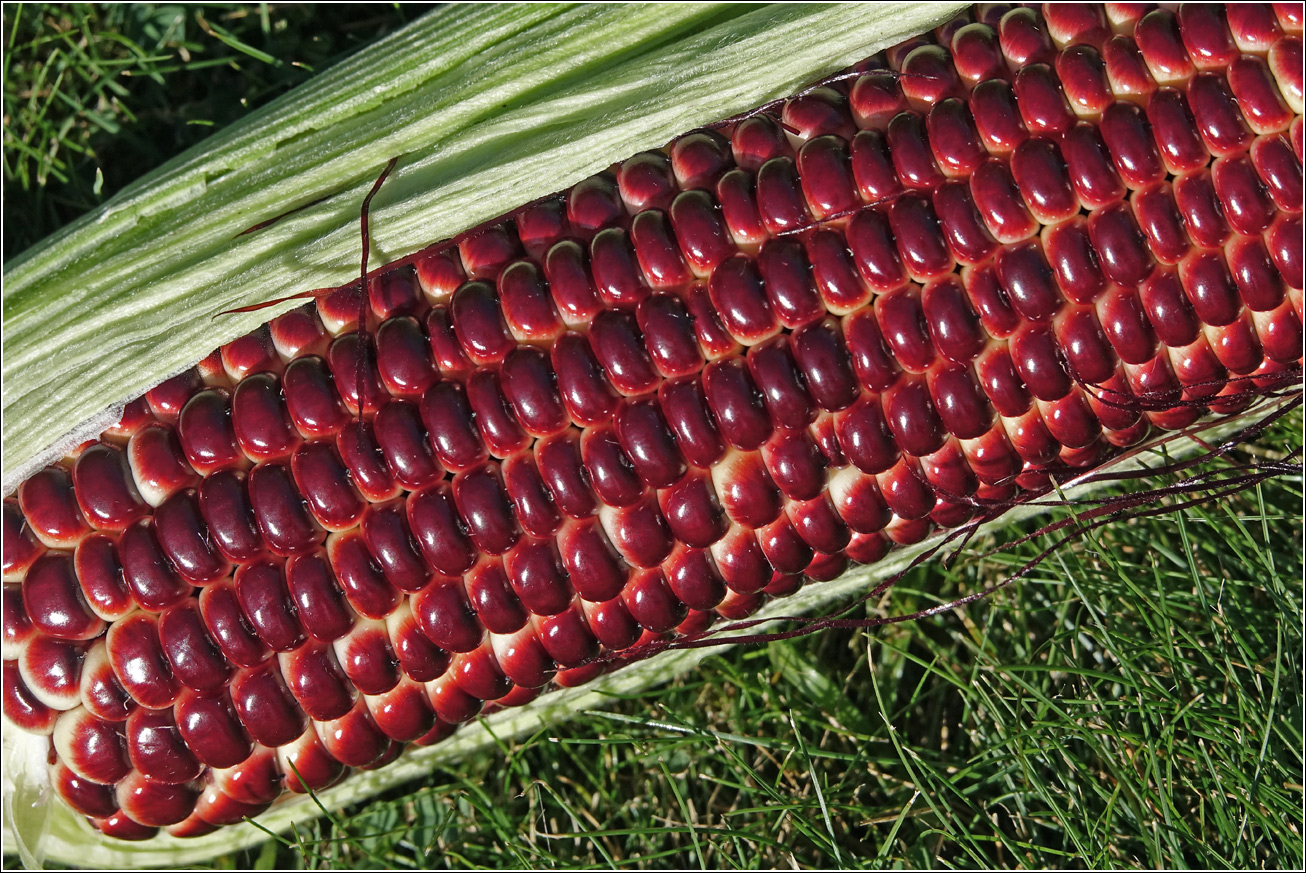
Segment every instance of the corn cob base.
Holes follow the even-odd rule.
[[[958,19],[928,37],[893,48],[841,81],[714,132],[696,132],[457,241],[409,260],[368,287],[368,353],[360,364],[357,291],[341,290],[235,343],[144,397],[101,442],[26,481],[6,508],[6,581],[22,579],[22,598],[5,598],[5,716],[54,740],[54,789],[112,836],[197,835],[263,809],[284,789],[331,786],[349,768],[381,767],[408,741],[436,742],[491,702],[519,705],[547,684],[574,685],[597,676],[596,655],[754,613],[768,596],[779,596],[970,519],[979,508],[1046,489],[1050,472],[1092,468],[1147,434],[1247,406],[1258,392],[1299,380],[1301,353],[1301,7],[1165,13],[1114,6],[976,10],[980,22]]]

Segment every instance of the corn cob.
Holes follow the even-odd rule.
[[[280,318],[145,395],[100,440],[27,480],[5,504],[5,717],[53,739],[55,789],[111,836],[197,835],[265,808],[284,789],[316,788],[393,759],[403,742],[432,743],[489,705],[510,706],[595,675],[595,656],[753,613],[763,601],[968,520],[980,505],[1042,492],[1052,472],[1096,466],[1154,429],[1173,430],[1298,378],[1301,356],[1301,7],[1146,10],[1108,7],[981,8],[768,112],[688,135],[385,272],[368,285],[364,326],[357,285]]]

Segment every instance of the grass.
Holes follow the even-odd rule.
[[[922,620],[865,631],[831,631],[787,642],[722,650],[695,673],[500,748],[310,824],[257,850],[216,858],[216,869],[403,867],[577,868],[942,867],[1290,867],[1302,858],[1302,479],[1279,477],[1228,500],[1170,515],[1113,524],[1058,552],[1027,578],[987,599]],[[100,202],[134,177],[414,12],[369,6],[348,22],[331,10],[275,6],[5,6],[5,258]],[[936,606],[1001,580],[1047,544],[1039,540],[980,559],[981,543],[950,569],[935,561],[908,574],[868,615],[901,614]],[[1267,432],[1250,451],[1277,457],[1302,443],[1299,411]],[[1017,537],[1008,530],[986,544]]]

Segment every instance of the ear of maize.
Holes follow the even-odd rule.
[[[755,613],[762,603],[972,520],[981,510],[1047,491],[1053,475],[1098,467],[1154,431],[1178,431],[1209,411],[1228,414],[1301,379],[1301,6],[1150,9],[1108,6],[980,7],[856,65],[848,74],[737,121],[692,132],[408,259],[273,320],[143,395],[99,438],[25,480],[5,506],[4,713],[13,724],[52,738],[54,790],[110,837],[197,836],[268,808],[285,791],[318,790],[393,761],[405,743],[434,744],[483,711],[528,703],[545,687],[581,685],[604,669],[602,656]]]

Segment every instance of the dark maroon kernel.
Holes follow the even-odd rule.
[[[228,660],[238,667],[252,667],[266,660],[272,653],[250,627],[241,607],[234,584],[225,580],[203,588],[199,598],[199,605],[206,630]]]
[[[304,495],[304,502],[318,523],[328,530],[344,530],[354,527],[361,517],[366,504],[353,488],[345,466],[331,443],[303,443],[291,459],[291,470],[299,493]]]
[[[1258,237],[1236,237],[1225,247],[1226,260],[1242,299],[1248,308],[1256,312],[1264,312],[1277,308],[1283,300],[1285,289],[1281,275],[1277,272],[1262,240]]]
[[[928,137],[935,162],[947,177],[962,177],[972,172],[988,156],[980,140],[968,107],[962,100],[952,97],[931,106],[926,117]]]
[[[781,112],[781,126],[797,135],[800,139],[807,140],[825,135],[833,135],[849,140],[855,131],[845,95],[831,87],[822,86],[809,89],[796,96],[786,100]]]
[[[969,97],[969,105],[980,137],[986,149],[995,156],[1008,155],[1029,136],[1022,119],[1012,87],[1008,82],[995,78],[982,82],[974,88]]]
[[[32,532],[48,546],[55,548],[70,548],[91,531],[78,506],[73,478],[67,470],[60,466],[49,466],[39,471],[23,482],[18,489],[18,502]]]
[[[186,402],[191,396],[205,387],[198,367],[193,367],[188,370],[164,381],[154,388],[146,392],[145,397],[155,417],[165,423],[174,423]]]
[[[726,442],[745,451],[755,450],[770,434],[772,425],[760,394],[748,373],[747,367],[743,360],[733,359],[714,362],[706,367],[703,374],[704,395]]]
[[[122,815],[134,822],[147,827],[157,827],[175,824],[187,818],[193,810],[198,791],[190,784],[169,785],[152,780],[137,771],[133,771],[118,784],[116,791]]]
[[[627,505],[638,499],[646,489],[630,459],[626,454],[614,429],[609,425],[586,430],[581,440],[581,449],[584,466],[595,493],[602,503],[609,505]]]
[[[393,688],[400,680],[398,662],[391,647],[389,638],[384,622],[370,618],[360,619],[350,633],[336,641],[333,646],[337,661],[346,676],[359,692],[366,695],[383,693]]]
[[[160,614],[157,627],[160,643],[173,675],[182,685],[200,692],[218,691],[226,685],[232,668],[220,649],[208,632],[198,603],[193,600],[186,600]]]
[[[168,785],[175,785],[190,781],[200,774],[202,764],[187,747],[179,731],[171,710],[151,710],[140,708],[130,715],[126,723],[126,746],[133,767],[147,778]]]
[[[24,605],[21,587],[6,585],[3,596],[0,600],[0,607],[3,611],[3,654],[6,659],[14,659],[34,636],[35,629]]]
[[[788,508],[789,518],[799,536],[818,553],[830,555],[840,553],[849,543],[851,536],[850,530],[837,513],[828,495],[823,494],[815,498],[799,503],[791,503]]]
[[[996,240],[1005,244],[1014,243],[1029,237],[1037,230],[1037,223],[1029,212],[1007,165],[1001,160],[991,158],[983,163],[970,178],[970,189],[985,224]]]
[[[72,468],[72,478],[78,505],[86,520],[96,529],[119,531],[150,511],[137,490],[125,454],[118,448],[98,442],[81,452]]]
[[[669,553],[674,543],[665,520],[661,514],[656,495],[649,493],[633,504],[623,507],[606,507],[600,510],[600,518],[611,542],[627,563],[637,567],[652,567],[658,565]]]
[[[563,513],[575,518],[583,518],[593,514],[597,505],[588,482],[588,475],[582,466],[581,455],[576,432],[567,431],[537,442],[534,454],[540,476],[557,506]],[[514,485],[509,481],[507,485],[510,495],[514,492]],[[511,478],[505,469],[505,478]]]
[[[502,567],[497,569],[497,575],[501,580],[505,575],[521,605],[536,615],[554,615],[565,609],[572,599],[573,592],[564,563],[553,540],[528,538],[523,540],[504,556]],[[521,628],[520,623],[515,627],[505,626],[505,630],[495,632],[511,632]],[[476,595],[470,590],[472,586],[468,581],[469,595],[476,606]]]
[[[701,384],[696,377],[678,380],[668,380],[659,387],[659,405],[663,415],[675,437],[679,449],[689,463],[704,469],[710,468],[726,449],[708,406]]]
[[[262,665],[240,671],[231,679],[230,692],[235,711],[246,731],[256,741],[271,748],[291,742],[301,734],[306,726],[305,716],[286,687],[274,662],[270,661]]]
[[[562,522],[562,517],[556,504],[538,469],[533,455],[527,451],[505,460],[501,468],[506,492],[513,506],[515,516],[525,532],[536,537],[550,537]]]
[[[752,347],[747,358],[750,372],[761,393],[769,411],[779,425],[792,428],[804,427],[814,419],[816,412],[805,388],[804,381],[789,349],[789,345],[782,337],[773,341]]]
[[[1070,45],[1059,53],[1055,62],[1056,74],[1066,91],[1068,100],[1076,114],[1083,118],[1097,119],[1112,102],[1113,98],[1103,61],[1096,47],[1083,45]],[[1092,11],[1093,6],[1084,8]]]
[[[1210,152],[1217,157],[1246,151],[1252,143],[1253,135],[1246,123],[1224,76],[1215,72],[1199,72],[1187,82],[1187,96],[1197,128]]]
[[[404,675],[415,682],[429,682],[444,674],[450,663],[449,654],[432,643],[422,632],[408,605],[404,603],[386,619],[387,631],[391,644]]]
[[[881,332],[896,361],[910,372],[922,372],[934,361],[935,349],[930,338],[919,295],[915,289],[909,288],[898,292],[877,297],[875,304],[875,312]]]
[[[383,385],[393,396],[418,399],[438,377],[429,349],[429,343],[418,319],[405,315],[388,319],[379,326],[376,336],[378,372]]]
[[[18,662],[6,660],[3,664],[3,713],[6,719],[22,730],[31,733],[45,735],[50,734],[55,728],[60,712],[48,706],[37,697],[26,684],[20,674]]]
[[[791,335],[790,346],[796,365],[803,376],[807,391],[820,408],[835,412],[848,406],[857,396],[858,386],[853,370],[853,359],[836,322],[831,318],[821,322],[807,324]]]
[[[868,204],[875,205],[889,202],[901,194],[903,189],[894,167],[884,130],[878,129],[858,131],[852,142],[850,157],[854,178],[861,199]]]
[[[355,421],[341,431],[336,440],[336,447],[341,460],[348,469],[354,487],[369,501],[382,501],[399,496],[402,490],[392,477],[387,467],[371,421]]]
[[[1077,123],[1064,134],[1061,143],[1061,150],[1069,171],[1071,181],[1082,204],[1089,209],[1095,209],[1118,201],[1124,198],[1126,190],[1114,168],[1111,156],[1096,126],[1084,121]]]
[[[967,439],[977,437],[988,431],[993,422],[993,412],[983,392],[969,367],[939,366],[932,369],[928,375],[928,384],[930,396],[942,422],[947,431],[960,438]]]
[[[466,596],[480,621],[489,632],[500,634],[513,633],[524,626],[528,618],[526,610],[510,582],[502,559],[488,558],[478,563],[464,578]],[[551,595],[547,580],[531,574],[531,566],[523,570],[520,566],[517,571],[524,581],[517,583],[527,588],[536,599],[542,599]],[[520,550],[540,541],[526,540],[509,553],[509,560],[514,560]],[[524,564],[530,565],[529,558]]]
[[[598,520],[592,518],[566,522],[558,532],[557,547],[564,567],[576,591],[583,599],[596,602],[609,600],[620,592],[627,579],[628,569],[611,545]]]
[[[722,173],[730,168],[732,160],[728,141],[717,132],[709,130],[698,130],[679,137],[671,144],[670,153],[671,169],[683,189],[711,188]]]
[[[1135,193],[1131,201],[1135,217],[1147,240],[1147,244],[1153,257],[1162,264],[1173,264],[1180,260],[1190,249],[1190,243],[1170,186],[1164,183]]]
[[[80,778],[96,783],[106,784],[116,782],[130,771],[132,766],[120,726],[101,720],[80,707],[61,715],[53,733],[53,744],[60,760]],[[136,713],[152,711],[137,709]]]
[[[468,278],[493,281],[505,265],[521,255],[514,227],[509,223],[489,227],[463,239],[458,246],[459,255]]]
[[[117,679],[136,702],[148,708],[159,709],[169,706],[175,701],[180,688],[170,669],[161,646],[156,618],[148,613],[137,612],[112,624],[107,631],[106,642],[109,662]]]
[[[1227,72],[1229,86],[1245,119],[1255,132],[1262,134],[1286,130],[1293,119],[1293,113],[1283,100],[1270,69],[1264,60],[1253,55],[1244,54],[1232,63]]]
[[[330,371],[322,357],[309,356],[296,359],[289,364],[282,378],[286,408],[292,422],[305,439],[319,439],[335,435],[348,424],[351,417],[338,393]]]
[[[454,330],[450,309],[448,305],[441,304],[433,307],[427,314],[425,322],[432,358],[439,372],[446,376],[463,374],[472,369],[472,365],[463,350]]]
[[[1024,129],[1032,136],[1058,136],[1074,125],[1075,119],[1056,75],[1048,64],[1034,64],[1021,67],[1016,73],[1011,87]],[[1018,146],[1019,142],[1013,142],[1012,147]]]
[[[88,640],[97,637],[104,630],[104,620],[93,611],[84,598],[75,570],[74,558],[70,553],[49,552],[36,559],[23,577],[21,592],[14,588],[6,598],[17,601],[16,611],[22,623],[57,638],[76,641]],[[5,633],[6,641],[26,636],[21,632],[13,632],[6,620]],[[8,619],[10,606],[6,603],[6,618]]]
[[[92,644],[85,654],[82,666],[82,673],[79,691],[80,702],[89,712],[102,720],[116,722],[124,720],[137,705],[119,681],[110,662],[107,646],[102,639]]]
[[[728,522],[717,499],[708,474],[697,470],[691,470],[679,481],[660,491],[658,497],[661,513],[676,540],[695,548],[706,548],[723,536],[728,528]]]
[[[1155,350],[1156,338],[1148,321],[1137,293],[1130,288],[1116,287],[1104,294],[1097,303],[1097,312],[1102,328],[1116,352],[1125,363],[1136,364],[1141,363],[1151,358]]]
[[[789,498],[800,500],[810,499],[822,491],[826,484],[826,471],[828,460],[817,447],[809,432],[805,428],[797,429],[779,428],[762,447],[763,458],[767,469],[778,488]],[[700,545],[691,541],[689,545]],[[710,541],[701,545],[710,545]]]
[[[207,526],[202,518],[195,491],[188,489],[176,493],[157,508],[153,520],[154,533],[163,552],[180,575],[193,584],[202,585],[228,575],[231,568],[219,550],[212,543]]]
[[[893,437],[885,420],[878,397],[872,395],[861,398],[836,418],[836,429],[839,445],[849,461],[859,469],[868,473],[878,473],[893,465],[899,456],[899,448]]]
[[[644,337],[647,349],[655,365],[664,377],[673,378],[697,372],[704,365],[703,357],[694,334],[694,324],[684,303],[677,297],[667,294],[655,294],[641,303],[637,311],[638,326]]]
[[[716,196],[719,201],[721,218],[728,232],[720,247],[712,246],[717,262],[734,253],[736,245],[750,249],[763,244],[771,237],[759,213],[756,198],[754,174],[736,168],[723,175],[716,188]],[[706,192],[683,192],[680,197],[688,195],[703,199],[698,202],[702,205],[689,208],[685,220],[692,221],[695,216],[711,220],[704,212],[708,200]],[[681,247],[692,260],[695,241],[686,239]],[[677,226],[677,204],[673,203],[673,226]],[[704,268],[695,263],[700,272],[704,272]],[[713,241],[712,233],[704,238]],[[713,233],[716,229],[716,222],[712,222]],[[707,256],[707,251],[699,253]]]
[[[713,485],[720,502],[732,520],[746,527],[757,528],[773,520],[781,511],[781,495],[771,478],[759,453],[733,453],[712,469]]]
[[[650,399],[623,401],[614,419],[615,432],[621,448],[639,477],[650,487],[659,488],[667,486],[678,480],[685,473],[686,465],[657,403]]]
[[[262,553],[265,548],[246,489],[246,475],[230,471],[223,471],[204,480],[198,492],[200,512],[213,542],[227,559],[234,562],[247,561]]]
[[[780,573],[801,573],[814,557],[814,550],[801,537],[788,517],[782,514],[779,518],[757,531],[758,540],[767,561]]]
[[[892,433],[903,450],[914,455],[925,455],[937,449],[942,443],[945,433],[937,412],[934,408],[924,379],[918,377],[902,380],[882,395],[884,417]]]
[[[327,551],[333,571],[349,603],[355,611],[368,618],[379,619],[386,617],[397,605],[401,598],[400,592],[386,577],[369,550],[361,534],[356,530],[331,536],[327,544]]]
[[[35,535],[22,512],[17,499],[9,498],[3,501],[3,549],[3,574],[5,581],[20,581],[23,574],[33,561],[46,551],[46,548]]]
[[[1058,355],[1056,344],[1049,329],[1040,325],[1029,325],[1012,336],[1010,343],[1011,359],[1017,371],[1033,395],[1039,399],[1049,401],[1059,399],[1069,392],[1071,384]]]
[[[455,472],[470,468],[486,461],[489,453],[475,425],[473,413],[463,385],[453,382],[441,382],[429,389],[423,397],[420,408],[421,418],[438,459],[448,469]]]
[[[580,607],[575,604],[557,615],[540,619],[536,626],[539,640],[549,656],[561,667],[577,666],[598,654],[598,645]]]
[[[502,366],[500,381],[504,394],[517,418],[526,431],[537,437],[548,436],[565,428],[570,423],[555,382],[547,354],[539,349],[519,348],[509,355]]]
[[[450,304],[450,312],[454,332],[467,357],[475,364],[483,366],[500,362],[516,345],[503,321],[501,310],[494,288],[483,282],[468,282],[455,293]]]
[[[1276,267],[1289,287],[1300,289],[1303,283],[1302,240],[1302,219],[1300,215],[1279,215],[1265,235],[1265,242]]]
[[[123,577],[136,603],[151,612],[160,612],[190,595],[192,591],[192,585],[177,574],[163,552],[150,521],[141,520],[128,528],[122,534],[118,544],[118,554],[123,571]]]
[[[547,342],[555,339],[565,328],[560,315],[550,295],[549,289],[536,265],[528,261],[518,261],[508,266],[500,275],[497,286],[503,309],[503,316],[510,331],[520,342]]]
[[[313,720],[324,721],[340,717],[349,711],[354,704],[356,695],[336,661],[331,647],[320,643],[310,643],[279,657],[281,672],[288,689],[304,712]]]
[[[648,210],[638,214],[632,222],[631,236],[639,266],[646,284],[655,289],[674,289],[682,287],[693,280],[693,275],[686,264],[666,214],[659,210]],[[719,233],[723,239],[729,234],[718,219]],[[710,233],[705,227],[701,232]]]
[[[1252,161],[1259,176],[1266,186],[1277,208],[1285,212],[1296,213],[1302,211],[1302,171],[1301,164],[1284,134],[1273,136],[1261,136],[1253,143],[1250,153]]]
[[[228,468],[243,468],[249,463],[238,445],[233,425],[229,391],[218,389],[209,389],[196,394],[187,402],[178,419],[177,434],[186,457],[192,467],[203,476]]]
[[[1197,170],[1205,166],[1210,157],[1199,133],[1183,92],[1172,88],[1161,88],[1150,99],[1147,106],[1147,116],[1161,157],[1169,172],[1176,174]]]
[[[725,584],[716,568],[713,558],[707,550],[677,546],[663,567],[667,582],[676,597],[692,609],[708,610],[720,603],[726,592]]]
[[[1107,284],[1089,234],[1087,222],[1080,216],[1046,229],[1043,236],[1044,254],[1053,270],[1062,294],[1071,301],[1078,303],[1091,303]]]
[[[804,227],[811,223],[794,165],[794,161],[787,157],[780,157],[769,161],[758,169],[756,179],[756,195],[759,214],[769,234],[777,235]]]
[[[755,171],[769,159],[793,154],[785,134],[772,116],[762,112],[745,119],[735,126],[731,140],[732,155],[737,166],[748,171]],[[855,104],[853,110],[855,115],[857,110]]]
[[[1016,370],[1006,343],[992,345],[975,360],[975,368],[982,387],[1000,415],[1013,416],[1023,414],[1030,406],[1030,393]]]
[[[930,335],[939,354],[957,363],[967,363],[977,355],[987,340],[978,318],[966,297],[963,287],[957,279],[949,277],[929,284],[925,287],[921,296],[922,309]]]
[[[919,281],[924,281],[952,270],[954,262],[939,231],[938,220],[929,201],[921,196],[913,194],[897,198],[889,209],[890,227],[903,263],[911,275]]]
[[[782,238],[768,241],[757,256],[757,265],[771,309],[785,327],[793,329],[825,315],[824,304],[816,290],[805,248],[795,240]],[[859,220],[854,217],[853,226]]]
[[[553,347],[552,360],[561,397],[573,421],[580,426],[587,426],[606,421],[615,409],[617,399],[585,337],[569,332],[561,337]]]
[[[713,273],[709,285],[710,300],[726,329],[736,340],[746,345],[753,345],[779,333],[780,326],[767,298],[767,290],[763,283],[763,277],[753,260],[742,255],[736,255],[723,261]]]
[[[842,235],[832,230],[816,230],[807,237],[806,246],[812,269],[812,276],[825,307],[831,314],[842,315],[862,307],[871,299],[871,292],[859,278],[852,256]]]
[[[896,174],[905,188],[921,191],[931,191],[945,179],[934,161],[923,116],[913,112],[903,112],[892,118],[886,130],[886,139]]]
[[[736,526],[724,537],[711,547],[710,552],[719,572],[729,591],[724,595],[728,599],[731,591],[737,594],[749,594],[761,590],[769,581],[774,571],[763,552],[754,531]]]
[[[407,401],[397,400],[383,405],[374,418],[372,424],[376,441],[385,459],[387,469],[397,484],[410,491],[417,490],[443,478],[444,471],[435,457],[421,422],[419,407]],[[316,513],[320,521],[323,515]]]
[[[348,604],[325,555],[319,552],[310,555],[291,558],[286,564],[285,571],[288,590],[293,599],[298,617],[309,635],[322,642],[331,642],[348,632],[354,621],[354,615]]]
[[[995,262],[996,275],[1013,308],[1028,321],[1045,321],[1053,316],[1064,303],[1053,280],[1053,273],[1044,256],[1042,246],[1036,241],[1028,241],[1012,246],[1004,247],[999,253]]]
[[[850,168],[846,141],[834,136],[821,136],[807,141],[798,151],[797,164],[804,195],[810,210],[815,217],[821,219],[849,213],[860,205],[854,186]]]
[[[862,385],[871,390],[881,390],[892,384],[898,377],[900,368],[890,353],[880,330],[874,309],[869,307],[845,317],[842,325],[845,341],[850,354],[855,372]]]
[[[960,180],[950,180],[939,186],[934,192],[932,202],[949,249],[956,259],[965,264],[981,263],[989,258],[998,247],[983,220],[971,196],[968,183]]]
[[[666,209],[675,195],[676,185],[668,156],[660,151],[650,151],[634,156],[623,163],[617,174],[618,187],[622,201],[626,203],[630,211],[638,212],[647,209]]]
[[[490,452],[496,457],[506,457],[526,447],[529,443],[529,438],[521,428],[508,406],[497,374],[487,370],[479,370],[470,377],[466,384],[467,397],[477,426]]]
[[[941,46],[927,44],[914,48],[903,59],[900,74],[900,85],[910,106],[919,111],[923,111],[955,95],[961,90],[959,78],[947,50]]]
[[[454,578],[436,578],[425,589],[411,596],[410,604],[421,631],[438,646],[450,652],[461,652],[470,651],[480,644],[484,632],[468,599],[461,580]]]
[[[298,647],[307,637],[296,615],[288,595],[283,568],[278,562],[261,561],[241,567],[235,575],[234,581],[238,600],[246,619],[260,639],[274,651],[285,652]]]
[[[600,231],[593,239],[590,246],[591,268],[594,284],[605,305],[612,307],[634,307],[651,292],[645,283],[634,251],[625,230],[619,227],[611,227]]]
[[[717,312],[713,307],[708,289],[705,285],[697,284],[689,291],[688,300],[690,314],[695,324],[695,330],[700,346],[707,360],[712,361],[738,353],[740,345],[725,328]]]
[[[1134,220],[1130,209],[1122,202],[1096,211],[1089,220],[1088,228],[1104,274],[1111,281],[1128,286],[1137,286],[1151,271],[1155,265],[1142,234]]]
[[[682,622],[687,614],[686,605],[677,598],[662,571],[657,569],[648,569],[637,574],[622,592],[622,599],[632,618],[645,629],[658,633],[670,631]]]
[[[18,666],[24,682],[33,695],[52,708],[60,710],[72,709],[79,702],[81,677],[86,651],[89,647],[88,643],[67,641],[36,633],[18,655]]]
[[[588,625],[599,644],[612,651],[620,651],[633,645],[640,637],[642,629],[631,615],[630,611],[619,596],[605,602],[595,603],[584,601],[581,605]]]
[[[119,810],[114,787],[109,784],[102,784],[79,776],[68,767],[59,762],[51,771],[51,780],[57,793],[68,805],[81,814],[93,817],[106,817],[114,815]]]
[[[1086,306],[1069,308],[1057,319],[1055,327],[1056,340],[1064,355],[1072,377],[1079,382],[1093,384],[1101,383],[1111,378],[1116,372],[1114,354],[1093,310]]]
[[[1175,180],[1173,187],[1176,204],[1184,221],[1189,237],[1195,245],[1211,248],[1222,246],[1229,234],[1229,228],[1223,214],[1223,209],[1216,194],[1211,174],[1208,170],[1181,176]]]
[[[1276,208],[1265,185],[1257,174],[1253,164],[1246,154],[1217,159],[1211,169],[1213,183],[1230,226],[1235,232],[1246,234],[1256,234],[1267,228],[1276,215]]]
[[[1236,320],[1241,308],[1241,303],[1236,287],[1223,258],[1219,252],[1204,251],[1194,253],[1179,264],[1179,277],[1196,314],[1200,321],[1209,325],[1226,325]]]
[[[284,464],[262,464],[250,472],[247,483],[251,506],[260,531],[269,548],[278,555],[285,556],[306,552],[320,544],[325,537],[325,531],[310,515],[301,496],[296,489],[291,473]]]

